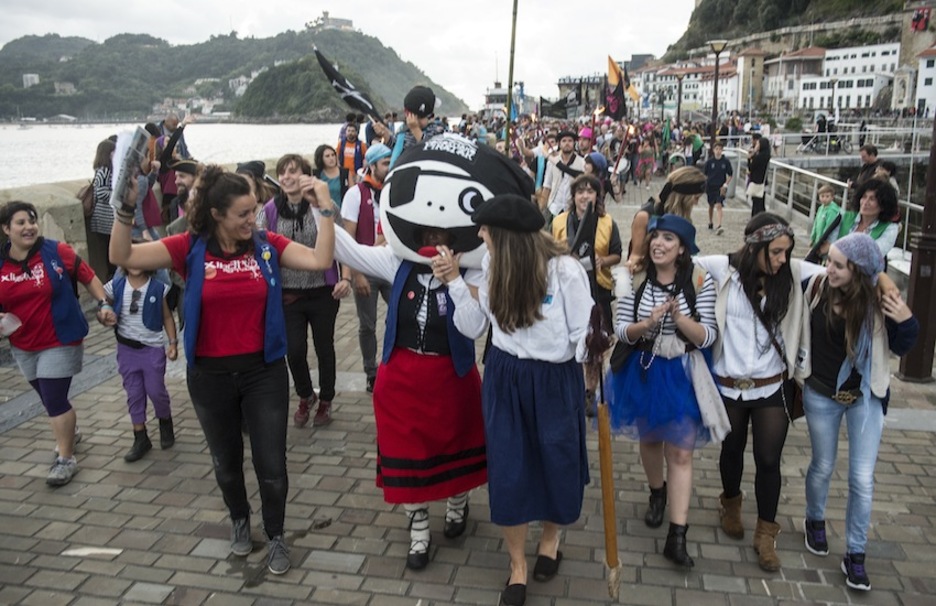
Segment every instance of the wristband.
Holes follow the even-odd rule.
[[[119,210],[128,213],[132,216],[135,213],[136,207],[135,205],[130,205],[125,202],[122,202]]]
[[[169,338],[168,343],[170,346],[179,344],[177,339],[170,339]]]
[[[344,277],[340,279],[339,282],[343,281],[347,281],[350,284],[352,284],[352,280],[350,278]]]
[[[98,301],[97,305],[99,310],[100,310],[106,307],[109,308],[113,309],[111,305],[106,299],[101,299],[103,300]]]

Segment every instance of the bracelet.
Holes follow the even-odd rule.
[[[177,339],[170,339],[169,338],[168,343],[170,346],[179,344]]]
[[[128,218],[118,216],[116,220],[119,223],[127,226],[131,226],[132,228],[133,222]]]
[[[347,281],[350,284],[352,284],[352,280],[349,278],[344,277],[340,279],[339,282],[343,281]]]
[[[123,211],[132,215],[135,213],[136,207],[135,205],[130,205],[125,202],[123,202],[118,210],[119,211]]]

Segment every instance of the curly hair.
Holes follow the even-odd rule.
[[[898,200],[896,191],[890,183],[881,179],[871,178],[858,186],[850,202],[849,209],[856,212],[860,212],[861,200],[864,195],[868,192],[873,192],[877,200],[880,209],[878,219],[881,222],[892,222],[898,215]]]
[[[200,235],[214,236],[217,226],[217,222],[211,214],[213,208],[223,215],[231,206],[235,198],[253,194],[252,190],[247,178],[242,175],[225,171],[221,166],[213,164],[204,167],[194,185],[192,194],[188,203],[187,215],[190,225],[190,231]]]
[[[743,290],[756,316],[772,336],[776,335],[777,328],[787,312],[794,283],[789,258],[795,244],[793,236],[787,236],[791,239],[787,260],[775,274],[765,273],[757,262],[761,259],[765,267],[770,268],[769,249],[772,242],[745,243],[739,250],[729,256],[729,262],[738,271]],[[750,219],[744,230],[745,237],[767,225],[778,224],[789,227],[788,221],[771,213],[763,212]],[[766,300],[761,308],[761,291]]]

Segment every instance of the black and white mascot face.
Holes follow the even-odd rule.
[[[533,181],[512,161],[488,147],[454,134],[445,134],[428,140],[402,154],[389,174],[381,196],[380,210],[383,233],[396,255],[409,261],[428,264],[430,251],[426,249],[426,230],[445,230],[451,250],[462,254],[460,267],[480,269],[485,247],[470,216],[481,202],[499,194],[513,193],[529,197],[533,191]]]

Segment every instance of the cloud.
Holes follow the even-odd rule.
[[[16,2],[4,7],[4,17],[0,22],[0,45],[27,34],[57,33],[63,36],[83,36],[99,42],[120,33],[147,33],[175,44],[194,44],[234,30],[241,36],[270,37],[287,30],[301,30],[325,9],[334,17],[353,19],[356,28],[392,47],[402,59],[412,62],[431,78],[476,108],[481,105],[485,89],[492,86],[495,78],[507,83],[510,52],[512,2],[505,0],[452,0],[433,4],[412,0],[376,4],[362,0],[312,4],[296,0],[271,0],[260,3],[241,0],[201,0],[194,2],[163,0],[157,4],[108,0],[74,1],[46,0],[39,2]],[[656,0],[651,6],[631,1],[581,5],[573,0],[519,0],[514,79],[525,83],[527,95],[557,97],[556,81],[562,76],[604,73],[607,55],[625,61],[634,53],[651,53],[659,56],[683,34],[696,1],[692,0]]]

